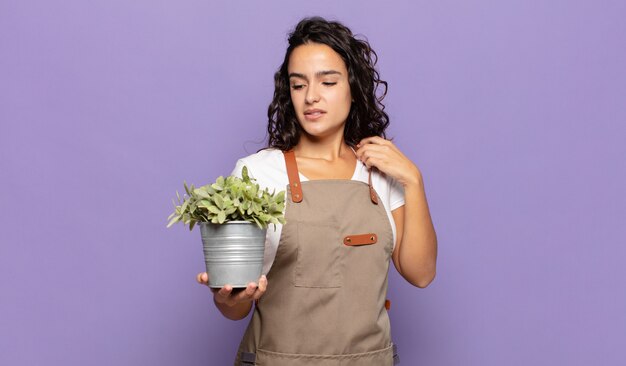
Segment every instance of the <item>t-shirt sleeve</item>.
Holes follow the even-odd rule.
[[[235,176],[239,178],[242,178],[242,170],[245,165],[246,165],[243,159],[239,159],[236,164],[235,167],[231,173],[231,175]],[[247,166],[248,171],[248,175],[252,178],[254,178],[253,174],[250,172],[250,168],[248,167]]]
[[[390,188],[389,201],[390,199],[390,210],[392,211],[404,205],[405,204],[404,189],[402,185],[398,181],[393,178],[388,176]]]

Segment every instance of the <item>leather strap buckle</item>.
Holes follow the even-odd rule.
[[[292,201],[298,203],[302,201],[303,197],[300,179],[299,180],[299,176],[295,154],[293,150],[283,152],[286,165],[290,188]]]

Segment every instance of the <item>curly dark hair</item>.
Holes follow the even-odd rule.
[[[327,45],[340,55],[345,63],[348,73],[349,84],[353,100],[347,120],[344,132],[344,141],[351,146],[355,146],[361,139],[371,136],[379,136],[385,138],[385,130],[389,124],[389,117],[384,111],[385,106],[381,102],[387,94],[387,82],[380,79],[379,74],[374,67],[378,59],[377,55],[366,40],[356,39],[351,30],[339,22],[335,21],[328,21],[321,17],[316,16],[302,19],[290,34],[288,40],[289,44],[282,64],[274,76],[275,88],[273,99],[268,109],[268,148],[273,147],[285,151],[292,149],[298,143],[302,129],[297,119],[291,99],[288,72],[288,66],[290,55],[295,48],[303,44],[316,43]],[[377,88],[381,83],[384,87],[384,92],[379,98],[376,94]]]

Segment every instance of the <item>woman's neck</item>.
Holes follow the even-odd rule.
[[[294,148],[296,155],[299,156],[308,158],[323,159],[329,161],[334,161],[348,153],[352,154],[351,148],[344,141],[343,136],[339,136],[338,138],[328,139],[317,139],[313,140],[308,136],[301,135],[299,142]]]

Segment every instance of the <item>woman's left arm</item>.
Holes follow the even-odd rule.
[[[437,240],[433,224],[431,219],[427,202],[421,173],[415,164],[409,159],[390,141],[379,137],[375,136],[363,139],[357,146],[357,157],[369,168],[374,167],[397,180],[404,187],[405,195],[405,204],[391,212],[396,224],[396,245],[392,256],[394,264],[399,273],[409,282],[417,287],[424,288],[433,281],[436,272]]]

